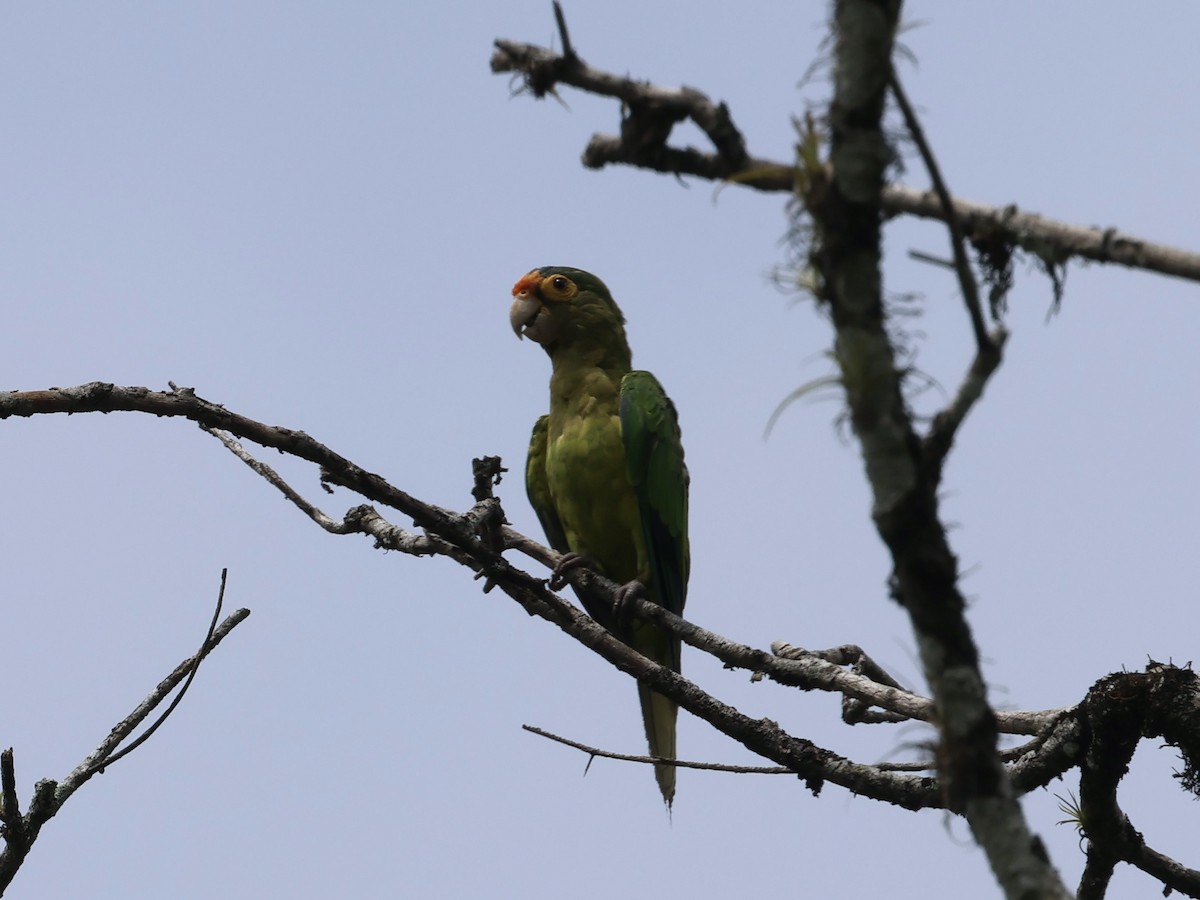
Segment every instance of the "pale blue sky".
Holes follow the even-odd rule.
[[[538,264],[576,265],[600,274],[626,311],[636,363],[657,373],[678,404],[693,482],[690,619],[745,643],[860,644],[908,684],[921,687],[908,621],[886,597],[887,560],[871,525],[856,446],[835,428],[836,403],[797,404],[764,442],[770,412],[795,386],[826,374],[827,323],[771,286],[766,275],[785,258],[783,198],[626,170],[584,171],[578,157],[592,132],[616,130],[616,105],[568,91],[563,106],[516,96],[487,68],[493,37],[551,42],[550,3],[212,3],[44,2],[0,6],[0,217],[3,389],[29,389],[101,380],[163,388],[170,379],[239,412],[307,432],[413,494],[450,507],[469,505],[471,457],[497,453],[518,470],[533,419],[545,408],[548,364],[536,346],[514,340],[506,319],[511,283]],[[2,422],[5,649],[0,745],[14,747],[23,801],[36,778],[64,776],[204,635],[222,566],[231,569],[227,602],[254,612],[205,666],[181,709],[149,744],[84,788],[46,829],[8,895],[15,898],[638,897],[759,895],[999,896],[963,825],[936,812],[909,814],[829,788],[814,800],[796,779],[681,772],[673,822],[669,824],[648,769],[586,758],[520,731],[525,722],[625,753],[643,749],[634,688],[626,678],[450,563],[377,553],[366,540],[325,535],[211,439],[186,422],[115,414]],[[1197,287],[1141,273],[1073,266],[1062,313],[1047,323],[1051,288],[1030,266],[1019,269],[1007,361],[967,425],[946,472],[945,508],[996,704],[1035,709],[1070,704],[1106,672],[1196,656],[1195,575]],[[1195,106],[1197,9],[1176,1],[1136,18],[1125,4],[965,4],[907,3],[907,85],[956,194],[1195,248]],[[670,85],[689,83],[729,103],[755,154],[787,159],[794,115],[827,96],[821,81],[796,89],[824,34],[825,3],[726,4],[575,0],[565,7],[577,50],[592,64]],[[841,726],[836,698],[759,684],[685,651],[684,672],[740,708],[865,762],[911,753],[930,731]],[[945,253],[939,229],[905,221],[888,230],[887,288],[922,295],[917,363],[950,391],[970,358],[970,333],[950,276],[906,258],[909,248]],[[1120,798],[1154,847],[1193,865],[1196,806],[1174,791],[1172,754],[1146,749]],[[1045,791],[1025,805],[1070,885],[1083,866],[1076,836]],[[752,763],[747,752],[682,714],[679,753],[689,759]],[[320,492],[315,471],[264,455],[334,516],[358,500]],[[499,491],[515,527],[538,533],[516,474]],[[1141,875],[1119,872],[1114,895],[1158,895]],[[928,413],[945,399],[931,390],[918,403]]]

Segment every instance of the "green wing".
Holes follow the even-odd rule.
[[[630,480],[638,501],[650,572],[650,589],[655,600],[677,615],[683,615],[690,564],[687,526],[689,481],[675,408],[654,376],[646,371],[632,371],[622,379],[620,399],[620,421]]]
[[[688,478],[675,408],[656,379],[649,372],[633,371],[622,378],[620,397],[620,420],[629,478],[637,500],[647,560],[648,578],[644,576],[650,599],[681,616],[685,602],[690,563],[687,528]],[[646,735],[652,755],[675,760],[677,704],[639,683],[638,687]],[[628,642],[641,653],[678,673],[681,669],[680,641],[672,634],[648,622],[634,620]],[[669,810],[675,793],[676,770],[673,766],[655,765],[655,776]]]
[[[526,483],[527,495],[552,548],[563,554],[571,551],[560,519],[554,505],[550,492],[546,468],[549,415],[538,418],[533,428],[526,466]]]

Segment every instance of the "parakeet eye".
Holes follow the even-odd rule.
[[[578,294],[578,288],[570,278],[562,275],[553,275],[546,278],[542,284],[542,293],[549,300],[569,300]]]

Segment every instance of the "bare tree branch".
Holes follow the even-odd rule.
[[[503,512],[492,490],[504,470],[498,457],[476,459],[472,471],[474,506],[461,515],[420,501],[358,467],[301,432],[262,424],[199,398],[190,389],[159,393],[145,389],[94,384],[47,391],[0,393],[0,418],[47,413],[124,410],[195,419],[313,521],[331,533],[369,535],[378,547],[420,555],[447,555],[514,599],[531,614],[547,620],[621,670],[647,684],[762,757],[799,776],[815,792],[827,781],[857,793],[913,810],[964,802],[945,780],[901,774],[929,769],[930,762],[861,764],[787,733],[767,719],[750,719],[675,673],[650,661],[616,639],[575,606],[547,589],[546,582],[508,563],[499,554],[512,548],[552,570],[562,556],[503,524]],[[673,631],[685,642],[720,659],[727,665],[792,686],[836,692],[857,705],[847,722],[871,721],[875,709],[878,721],[926,721],[937,726],[956,719],[944,711],[945,698],[926,699],[906,690],[858,647],[848,645],[812,652],[777,642],[769,652],[738,643],[686,621],[641,598],[630,599],[635,614]],[[1094,728],[1082,720],[1083,705],[1057,710],[994,713],[995,730],[1035,736],[1027,745],[1005,751],[1014,791],[1030,791],[1080,764],[1081,754],[1109,752],[1089,742]],[[322,482],[347,486],[371,500],[422,516],[421,534],[392,526],[372,505],[354,506],[339,520],[317,509],[230,436],[235,433],[320,465]],[[1190,672],[1153,694],[1157,733],[1182,750],[1188,763],[1200,757],[1200,697]],[[17,796],[11,782],[0,784],[5,831],[18,834],[25,819],[49,818],[58,806],[55,782],[39,782],[27,817],[19,817],[16,832],[9,823]],[[611,604],[620,587],[584,567],[570,571],[568,581],[578,590]],[[1178,868],[1173,877],[1183,891],[1188,870],[1147,850],[1138,857],[1148,872]],[[585,752],[624,757],[562,738]],[[944,768],[947,744],[944,740],[934,762]],[[73,774],[95,770],[99,755]],[[214,641],[223,635],[229,620],[214,632]],[[4,779],[4,759],[0,755],[0,783]],[[705,763],[698,766],[721,769],[725,766]],[[1150,693],[1137,702],[1152,704]],[[1171,714],[1160,712],[1169,699]]]
[[[746,151],[745,142],[725,104],[714,104],[704,93],[693,88],[670,89],[603,71],[534,44],[497,39],[491,62],[492,72],[514,74],[534,97],[542,98],[560,84],[621,100],[632,112],[622,119],[620,136],[594,134],[583,154],[583,165],[593,169],[616,163],[664,173],[727,182],[765,192],[795,192],[798,171],[793,164],[755,156]],[[1156,243],[1109,228],[1077,226],[1019,210],[1016,205],[988,206],[956,198],[952,202],[953,215],[973,242],[998,242],[1022,249],[1056,266],[1073,258],[1125,266],[1200,282],[1200,254]],[[947,211],[935,192],[888,184],[880,194],[880,206],[888,216],[903,215],[946,221]],[[695,122],[714,144],[713,152],[667,145],[671,124],[686,119]],[[649,111],[633,115],[633,109]]]
[[[668,669],[652,662],[616,639],[579,609],[547,589],[545,582],[511,565],[480,535],[489,531],[488,521],[501,514],[497,500],[486,497],[461,516],[419,500],[364,470],[301,432],[259,423],[200,398],[190,388],[157,393],[144,389],[95,383],[45,391],[0,393],[0,419],[37,414],[124,410],[190,418],[205,427],[238,435],[320,465],[323,479],[356,491],[367,498],[401,510],[442,543],[421,544],[421,551],[440,552],[443,543],[451,547],[449,554],[503,590],[530,613],[551,622],[620,669],[638,679],[760,755],[794,771],[816,792],[827,780],[855,792],[914,810],[942,804],[934,779],[902,776],[854,762],[787,733],[771,721],[749,718]],[[368,506],[352,509],[335,533],[370,533],[384,546],[393,528]],[[619,586],[582,567],[570,572],[568,580],[575,588],[613,602]],[[797,664],[720,639],[735,656],[758,663],[755,667],[786,671]],[[499,532],[505,547],[518,547],[553,566],[559,555],[503,527]],[[263,467],[259,472],[295,504],[293,496]],[[699,630],[679,619],[678,627],[685,640]],[[637,600],[639,611],[653,615],[660,607]]]
[[[299,431],[268,425],[228,411],[224,407],[199,398],[191,388],[174,388],[168,392],[156,392],[144,387],[124,387],[102,382],[94,382],[78,386],[29,392],[0,392],[0,420],[16,416],[57,413],[132,411],[191,419],[208,431],[226,432],[314,463],[328,476],[326,480],[396,509],[412,518],[419,528],[437,522],[443,537],[453,534],[452,545],[470,545],[478,539],[460,518],[437,506],[420,501],[365,470]],[[301,503],[301,507],[311,517],[312,513]],[[294,504],[297,500],[285,491]]]
[[[579,750],[593,757],[653,765],[667,765],[675,767],[711,771],[718,771],[737,774],[777,774],[795,775],[793,771],[786,767],[741,766],[737,765],[689,761],[644,755],[634,755],[617,753],[590,746],[552,733],[540,728],[526,724],[522,726],[523,730]]]
[[[37,414],[124,410],[193,419],[327,533],[369,535],[377,547],[453,559],[536,615],[777,766],[759,767],[672,761],[677,766],[724,771],[798,775],[815,794],[825,782],[909,809],[940,807],[965,815],[1008,896],[1067,896],[1037,838],[1029,831],[1014,797],[1080,766],[1080,825],[1090,844],[1079,896],[1104,896],[1118,861],[1136,866],[1187,896],[1200,896],[1200,874],[1150,848],[1117,803],[1117,788],[1139,741],[1155,736],[1180,749],[1194,789],[1200,750],[1200,689],[1189,671],[1152,664],[1145,673],[1119,673],[1100,680],[1079,705],[1058,710],[997,712],[989,706],[936,496],[943,463],[962,424],[999,365],[1007,333],[1001,328],[989,334],[964,242],[997,242],[1031,252],[1053,269],[1072,257],[1121,264],[1200,281],[1200,256],[1098,228],[1078,228],[1007,208],[985,207],[952,198],[890,61],[899,0],[841,0],[836,5],[836,94],[831,119],[831,157],[814,190],[802,192],[820,232],[815,251],[837,334],[836,354],[873,496],[875,523],[893,558],[893,592],[911,616],[933,699],[906,690],[856,646],[809,651],[776,642],[771,653],[717,635],[640,598],[629,601],[640,618],[657,623],[727,664],[788,686],[839,693],[847,724],[925,721],[941,736],[931,762],[862,765],[783,730],[771,720],[750,718],[624,644],[530,573],[511,564],[502,554],[514,549],[551,568],[562,559],[558,553],[507,527],[494,487],[504,470],[495,456],[474,460],[474,506],[461,514],[421,501],[300,432],[254,421],[172,385],[171,393],[97,383],[70,388],[0,394],[0,419]],[[606,73],[584,63],[572,44],[560,4],[553,5],[564,52],[497,40],[492,70],[514,73],[537,98],[565,84],[623,102],[620,136],[593,136],[583,162],[596,169],[612,162],[736,183],[762,191],[798,192],[798,167],[753,157],[728,108],[691,88],[667,89]],[[907,214],[945,221],[978,353],[954,398],[920,437],[903,397],[903,372],[888,334],[879,263],[879,231],[885,215]],[[225,575],[215,613],[199,652],[179,665],[63,782],[39,781],[25,815],[20,811],[12,749],[0,752],[0,895],[19,868],[42,827],[87,780],[142,744],[175,709],[206,656],[250,613],[241,609],[219,624]],[[318,464],[321,487],[341,486],[412,518],[416,531],[397,527],[370,505],[354,505],[339,519],[324,512],[243,447],[238,437]],[[882,183],[888,148],[879,122],[889,84],[935,186],[926,193]],[[612,601],[618,586],[580,567],[565,579],[581,592]],[[667,144],[675,124],[692,120],[712,143],[712,153]],[[658,765],[658,758],[616,754],[524,725],[527,730],[595,756]],[[134,743],[118,749],[182,681],[183,687],[163,714]],[[1029,743],[1001,752],[996,739],[1000,733],[1031,735]],[[937,767],[938,778],[905,775]]]
[[[96,774],[144,741],[173,710],[182,696],[182,690],[168,709],[140,739],[124,751],[118,753],[118,748],[182,682],[191,682],[199,665],[235,627],[249,616],[249,609],[238,609],[215,627],[211,626],[197,653],[180,663],[127,717],[117,724],[96,749],[60,782],[44,779],[37,783],[28,811],[22,816],[17,803],[14,769],[11,748],[0,755],[0,792],[4,798],[0,818],[3,823],[4,848],[0,853],[0,896],[6,890],[24,861],[44,824],[56,814],[74,793]],[[224,572],[222,578],[222,595],[224,587]]]
[[[872,662],[870,675],[845,671],[844,665],[862,665],[861,659],[870,659],[857,647],[837,648],[831,651],[807,651],[782,642],[774,642],[771,650],[781,658],[807,662],[802,672],[807,681],[800,686],[810,689],[833,690],[863,702],[901,715],[904,719],[931,722],[936,719],[933,701],[903,689]],[[997,725],[1003,734],[1039,735],[1074,707],[1032,712],[996,712]],[[684,631],[673,626],[672,614],[646,610],[647,618],[655,618],[688,641]],[[735,665],[733,661],[711,650],[727,665]],[[702,649],[709,649],[705,641]],[[788,669],[788,674],[799,677]]]
[[[199,649],[193,658],[193,663],[181,687],[166,708],[146,730],[129,744],[117,750],[117,744],[113,744],[110,754],[96,759],[91,770],[80,777],[80,785],[94,774],[104,772],[106,768],[134,751],[148,740],[166,721],[180,704],[194,680],[201,663],[206,657],[213,644],[214,635],[219,623],[224,601],[228,570],[222,569],[219,589],[212,620]],[[115,729],[113,734],[122,732],[123,725]],[[127,737],[130,732],[124,732]]]
[[[967,415],[983,395],[984,389],[1001,362],[1003,349],[1008,339],[1008,331],[999,325],[989,337],[989,346],[977,352],[971,365],[950,404],[936,414],[927,433],[922,440],[922,447],[932,480],[936,483],[941,480],[944,463],[960,428]]]
[[[236,456],[277,489],[302,512],[327,532],[338,535],[359,534],[373,537],[377,548],[394,550],[416,556],[435,555],[447,555],[467,565],[473,565],[469,558],[451,544],[430,534],[416,534],[395,526],[382,517],[370,506],[358,506],[348,511],[343,519],[336,520],[311,503],[292,487],[271,467],[252,456],[233,436],[221,430],[201,425],[201,429],[215,437]]]
[[[562,7],[558,0],[554,0],[552,4],[556,22],[563,48],[562,53],[565,58],[570,59],[575,59],[576,55],[571,42]]]
[[[966,253],[965,243],[949,191],[944,181],[938,164],[914,109],[910,103],[893,66],[889,76],[889,85],[911,136],[923,161],[942,208],[943,217],[949,231],[954,267],[968,312],[978,351],[980,355],[993,351],[994,346],[988,334],[977,284]]]
[[[332,519],[294,489],[270,466],[253,457],[230,433],[201,423],[201,429],[219,440],[226,448],[255,472],[275,487],[302,512],[325,530],[335,534],[343,534],[348,533],[346,524]]]
[[[78,766],[59,783],[55,791],[55,800],[58,808],[77,790],[108,763],[118,747],[153,711],[182,682],[193,674],[197,665],[215,649],[230,632],[250,615],[250,610],[241,608],[229,615],[212,631],[211,636],[197,654],[181,662],[155,689],[150,695],[123,720],[114,727],[107,738]]]
[[[828,304],[836,333],[834,354],[840,368],[853,430],[859,439],[868,481],[872,489],[874,522],[893,559],[893,594],[909,613],[925,675],[932,691],[940,740],[937,749],[939,779],[949,808],[964,815],[1007,897],[1068,896],[1039,842],[1030,832],[998,753],[996,717],[987,701],[978,652],[964,614],[965,602],[958,588],[957,564],[939,517],[936,481],[926,463],[903,395],[901,370],[888,330],[881,271],[882,192],[889,151],[882,124],[885,94],[892,75],[891,54],[900,3],[875,0],[840,0],[834,4],[834,95],[830,109],[830,174],[827,182],[810,184],[803,199],[815,226],[810,258],[822,277],[819,298]]]
[[[620,669],[665,696],[756,753],[794,771],[816,793],[827,780],[867,797],[883,799],[905,808],[914,809],[940,803],[933,780],[892,775],[872,766],[856,763],[801,738],[787,734],[777,724],[765,719],[751,719],[667,668],[647,659],[614,637],[583,612],[546,589],[543,583],[516,571],[495,573],[496,582],[509,596],[526,592],[525,607],[550,621]],[[619,587],[582,567],[569,571],[566,578],[579,591],[587,593],[602,589],[610,601]],[[645,610],[644,602],[638,603],[638,612]]]
[[[986,383],[1001,364],[1003,349],[1009,333],[1001,326],[992,334],[988,333],[976,280],[967,255],[964,237],[950,194],[919,120],[901,84],[893,66],[889,75],[889,85],[910,134],[926,167],[942,210],[942,217],[948,228],[953,258],[953,268],[957,275],[976,343],[976,356],[951,405],[936,416],[925,442],[926,458],[935,482],[940,480],[944,460],[952,445],[955,434],[969,411],[981,397]]]

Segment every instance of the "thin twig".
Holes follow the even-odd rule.
[[[302,512],[327,532],[338,535],[361,534],[374,538],[376,547],[419,556],[432,555],[447,555],[467,564],[468,558],[452,545],[434,535],[414,533],[398,527],[387,521],[370,506],[358,506],[348,511],[342,520],[336,520],[311,503],[282,478],[273,468],[250,454],[240,442],[227,432],[201,424],[201,429],[216,438],[232,453],[279,491]]]
[[[936,415],[922,441],[924,456],[934,483],[940,481],[944,462],[967,415],[981,398],[987,384],[1000,365],[1009,333],[1003,326],[997,326],[989,338],[987,347],[977,352],[951,403]]]
[[[255,458],[230,434],[220,429],[201,424],[199,428],[219,440],[223,445],[255,472],[275,487],[302,512],[328,532],[336,534],[344,534],[348,532],[345,523],[336,521],[306,499],[294,489],[269,465]]]
[[[654,756],[622,754],[590,746],[526,724],[521,727],[529,732],[577,749],[594,757],[645,764],[675,766],[673,767],[747,774],[782,774],[797,775],[794,770],[784,767],[742,766],[736,765],[668,759]]]
[[[214,628],[210,627],[199,651],[179,664],[132,713],[114,727],[101,744],[60,782],[44,779],[37,782],[26,814],[22,816],[17,805],[11,750],[4,751],[0,756],[0,794],[3,798],[3,814],[5,846],[0,855],[0,896],[5,891],[20,868],[45,823],[55,816],[72,794],[96,774],[144,741],[173,710],[186,690],[186,685],[156,723],[132,745],[120,753],[115,751],[141,723],[185,680],[190,684],[199,665],[250,612],[240,608]],[[226,576],[223,570],[222,583],[215,622],[219,614]]]
[[[940,480],[942,465],[957,432],[969,411],[982,395],[986,383],[1000,365],[1007,332],[999,326],[992,336],[988,333],[976,280],[967,255],[964,236],[951,196],[931,147],[926,138],[918,117],[903,88],[893,65],[889,73],[889,85],[909,131],[928,172],[936,195],[942,207],[942,217],[949,231],[954,267],[968,313],[977,348],[976,356],[952,404],[937,416],[925,440],[926,456],[936,480]]]
[[[553,4],[553,8],[557,26],[562,45],[562,56],[569,61],[578,58],[573,48],[566,25],[565,18],[561,5],[558,0],[554,0]]]
[[[56,805],[60,806],[77,790],[95,774],[109,764],[116,749],[184,680],[192,676],[198,663],[210,654],[234,628],[250,615],[250,610],[243,608],[229,614],[208,636],[200,651],[179,664],[130,715],[116,725],[95,751],[60,782],[55,793]]]
[[[955,266],[953,261],[932,255],[916,249],[910,249],[907,254],[911,259],[954,271]]]
[[[889,84],[910,135],[918,149],[932,182],[933,188],[941,204],[949,234],[954,263],[964,301],[967,307],[978,351],[981,355],[994,349],[988,334],[977,284],[966,253],[963,233],[955,211],[952,198],[943,178],[935,156],[927,140],[915,110],[909,101],[893,65],[890,71]]]
[[[227,581],[227,568],[223,568],[221,572],[219,592],[211,622],[199,649],[193,658],[194,662],[187,674],[182,686],[170,703],[154,722],[135,740],[110,756],[94,763],[92,771],[102,774],[106,768],[131,753],[148,740],[170,716],[179,705],[195,678],[201,663],[208,653],[222,611]]]

